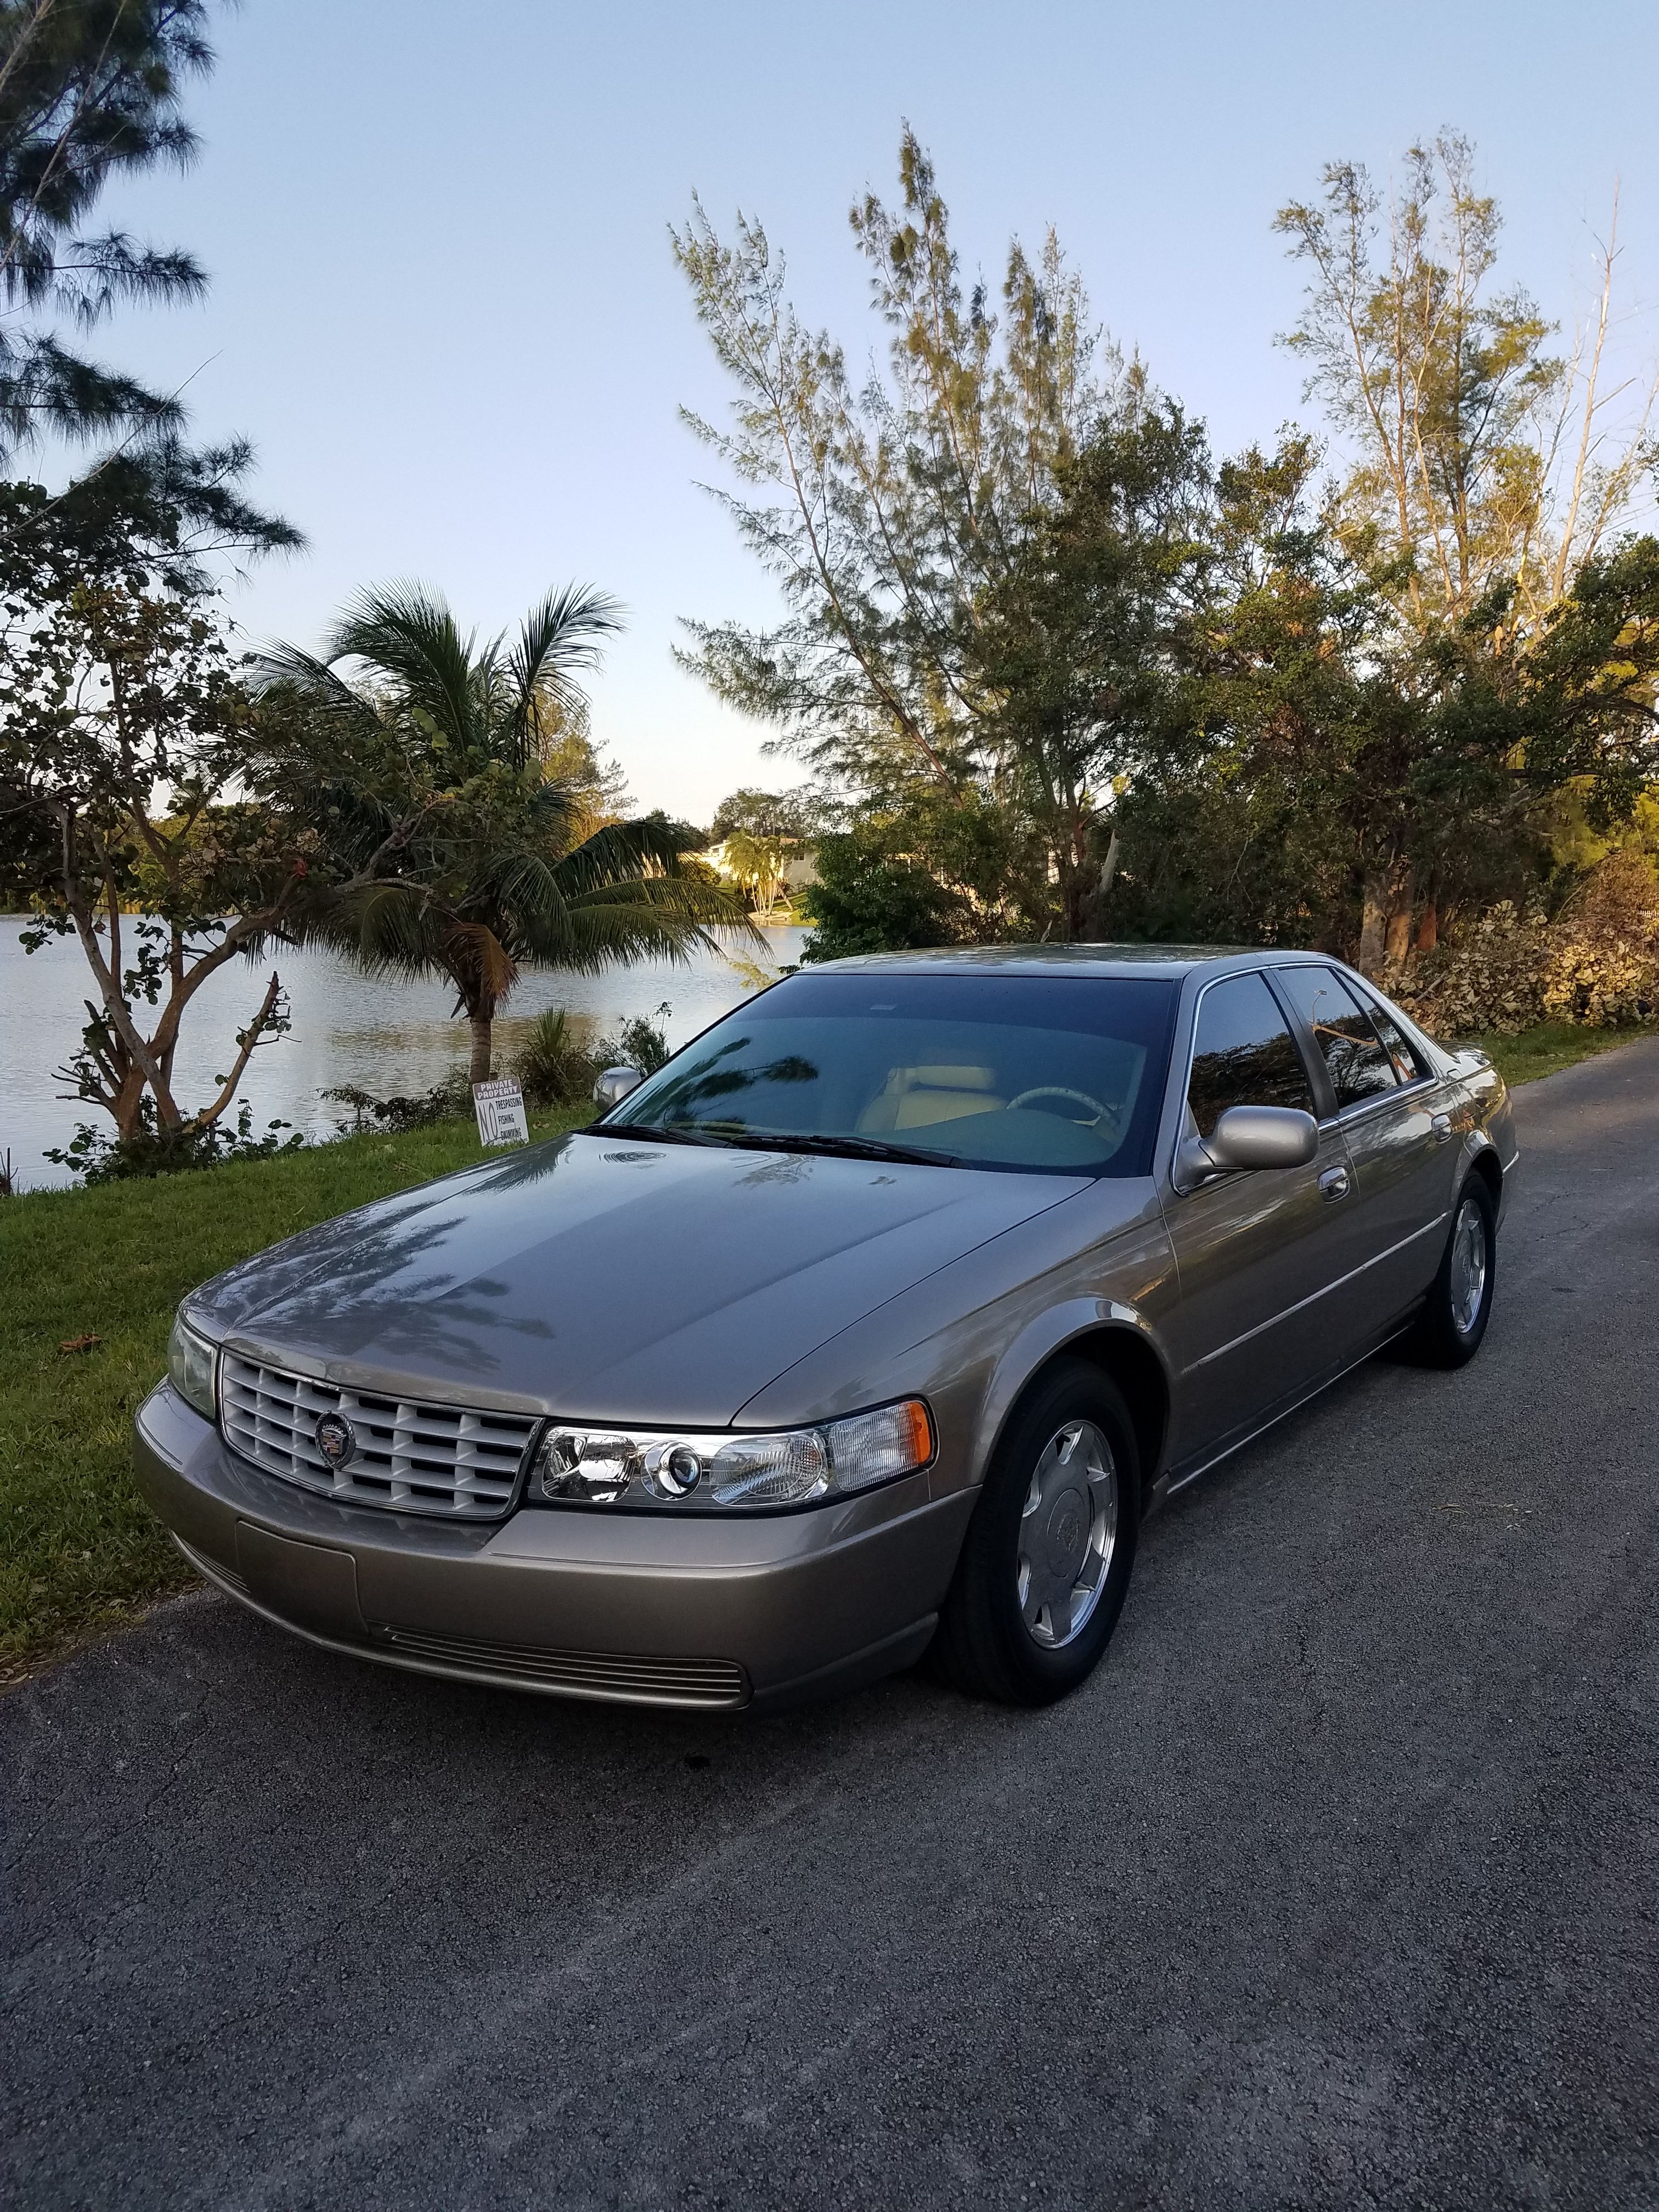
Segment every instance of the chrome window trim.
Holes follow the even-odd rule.
[[[1438,1043],[1368,978],[1344,963],[1332,962],[1345,976],[1351,975],[1365,994],[1382,1006],[1409,1041],[1419,1048],[1432,1070],[1443,1080],[1452,1073],[1451,1062],[1455,1059],[1455,1051]]]
[[[1376,1012],[1380,1010],[1392,1021],[1417,1059],[1426,1065],[1430,1074],[1413,1077],[1413,1082],[1443,1077],[1445,1071],[1439,1065],[1440,1055],[1437,1055],[1415,1028],[1367,977],[1353,972],[1349,978],[1361,1005],[1372,1015],[1374,1028]]]
[[[1443,1211],[1426,1224],[1312,1293],[1207,1353],[1180,1371],[1183,1376],[1195,1372],[1313,1304],[1330,1292],[1354,1280],[1370,1269],[1441,1226],[1449,1216]]]
[[[1415,1077],[1410,1085],[1398,1085],[1390,1091],[1377,1093],[1343,1109],[1321,1124],[1322,1127],[1341,1127],[1423,1091],[1431,1089],[1443,1080],[1439,1076]]]

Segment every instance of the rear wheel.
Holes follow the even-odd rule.
[[[1013,1704],[1040,1706],[1066,1694],[1091,1673],[1109,1639],[1122,1606],[1133,1563],[1139,1510],[1139,1466],[1132,1421],[1119,1390],[1088,1363],[1075,1360],[1054,1370],[1017,1413],[998,1446],[941,1618],[935,1656],[948,1677],[969,1692]]]
[[[1442,1262],[1422,1311],[1405,1342],[1407,1353],[1426,1364],[1456,1370],[1472,1358],[1480,1347],[1488,1322],[1495,1283],[1495,1206],[1485,1177],[1474,1174],[1463,1185],[1454,1210],[1452,1226]]]

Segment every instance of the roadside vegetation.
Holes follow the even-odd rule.
[[[1500,263],[1501,216],[1468,141],[1447,130],[1411,149],[1388,182],[1339,160],[1273,221],[1306,287],[1285,343],[1306,369],[1307,422],[1228,454],[1128,342],[1108,335],[1057,237],[1008,246],[1000,286],[973,279],[927,150],[906,131],[894,198],[867,193],[849,211],[872,311],[864,331],[816,330],[796,315],[776,242],[753,217],[726,228],[695,204],[676,252],[732,400],[729,410],[693,419],[738,536],[781,593],[781,621],[693,623],[682,659],[721,699],[767,725],[812,780],[773,802],[817,830],[807,958],[949,942],[1119,939],[1310,946],[1351,957],[1440,1034],[1523,1030],[1541,1018],[1616,1026],[1658,1000],[1659,539],[1651,533],[1654,372],[1623,356],[1610,233],[1584,321],[1565,331]]]
[[[1607,1030],[1557,1020],[1540,1023],[1515,1035],[1488,1033],[1463,1040],[1485,1049],[1511,1088],[1545,1077],[1653,1032],[1650,1028]]]

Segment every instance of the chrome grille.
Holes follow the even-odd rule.
[[[228,1446],[270,1474],[343,1502],[454,1518],[490,1519],[507,1510],[538,1420],[529,1417],[406,1400],[346,1389],[246,1360],[227,1351],[221,1355],[220,1403],[223,1435]],[[315,1443],[316,1423],[326,1413],[337,1413],[349,1421],[357,1438],[355,1453],[343,1468],[332,1468]]]

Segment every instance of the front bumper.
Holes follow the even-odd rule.
[[[977,1493],[934,1497],[926,1472],[834,1504],[775,1516],[660,1517],[577,1509],[522,1508],[498,1523],[460,1525],[336,1504],[273,1478],[225,1450],[215,1429],[163,1382],[138,1409],[134,1459],[140,1487],[193,1564],[243,1604],[316,1643],[414,1671],[556,1695],[684,1708],[766,1707],[842,1690],[912,1662],[931,1638]]]

